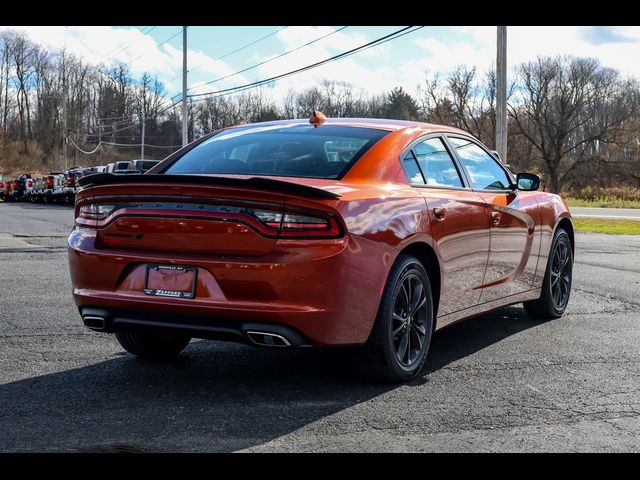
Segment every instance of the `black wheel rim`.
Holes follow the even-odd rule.
[[[426,290],[422,281],[416,274],[408,274],[403,280],[397,293],[392,314],[393,341],[395,354],[398,361],[403,367],[411,367],[420,359],[426,343],[427,330],[428,306]]]
[[[551,268],[551,294],[554,305],[556,309],[561,310],[565,308],[568,301],[571,284],[571,256],[570,247],[566,239],[562,238],[557,244],[553,254]]]

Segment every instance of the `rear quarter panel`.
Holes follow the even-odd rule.
[[[349,233],[348,254],[341,277],[344,287],[352,289],[352,294],[344,297],[343,310],[356,309],[363,324],[358,326],[360,330],[366,332],[365,341],[373,325],[390,269],[402,249],[411,243],[422,242],[433,245],[429,232],[429,221],[424,200],[421,196],[417,196],[410,188],[399,185],[372,185],[360,186],[352,192],[344,194],[337,206]]]

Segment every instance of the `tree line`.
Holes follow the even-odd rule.
[[[70,165],[90,165],[126,158],[138,158],[144,122],[146,157],[160,159],[174,151],[181,142],[181,111],[175,97],[169,97],[161,81],[147,73],[135,79],[125,63],[108,66],[90,64],[64,50],[51,51],[30,41],[22,32],[6,31],[0,35],[0,171],[11,169],[53,170],[61,168],[63,141],[67,138]],[[514,170],[541,173],[548,191],[578,191],[587,187],[638,187],[640,183],[640,87],[637,79],[624,76],[617,70],[605,67],[596,58],[544,57],[515,67],[508,90],[508,162]],[[234,124],[289,118],[308,118],[315,108],[329,117],[375,117],[423,121],[454,126],[470,132],[492,149],[495,143],[495,71],[480,73],[473,68],[461,66],[447,75],[426,72],[414,96],[400,87],[373,95],[349,83],[325,80],[303,91],[289,91],[282,99],[275,99],[265,87],[236,94],[188,101],[188,135],[191,140],[211,131]],[[93,150],[102,141],[101,147],[93,156],[80,152]]]

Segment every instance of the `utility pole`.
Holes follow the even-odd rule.
[[[183,25],[183,81],[182,104],[182,144],[184,147],[188,142],[188,130],[187,107],[187,27]]]
[[[496,72],[496,149],[503,163],[507,164],[507,112],[506,107],[507,85],[506,69],[507,53],[507,26],[497,26],[497,49]]]
[[[64,172],[68,170],[67,139],[68,134],[67,119],[67,89],[66,82],[64,77],[65,73],[63,68],[63,90],[62,113],[63,141],[63,145],[62,146],[63,150]]]
[[[142,122],[142,126],[141,145],[141,159],[144,159],[145,139],[145,122],[146,118],[143,116]]]

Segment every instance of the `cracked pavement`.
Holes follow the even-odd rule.
[[[640,237],[578,234],[574,285],[567,314],[562,319],[546,322],[530,321],[519,304],[453,326],[434,335],[427,367],[420,379],[402,386],[379,385],[361,380],[346,362],[344,352],[258,350],[240,345],[195,340],[176,361],[143,361],[124,353],[112,336],[90,332],[83,327],[71,298],[65,243],[72,221],[71,207],[0,203],[0,451],[337,451],[640,451]]]

